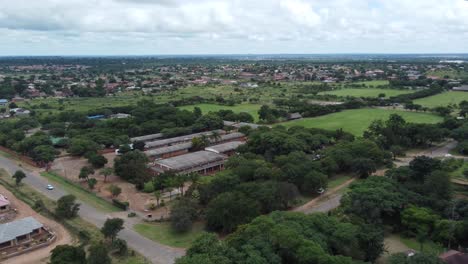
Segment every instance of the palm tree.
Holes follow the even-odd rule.
[[[162,194],[160,190],[156,190],[154,193],[155,198],[157,203],[157,206],[159,206],[161,197],[162,197]]]

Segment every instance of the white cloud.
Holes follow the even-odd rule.
[[[18,0],[12,1],[0,0],[0,45],[0,54],[76,54],[123,53],[130,54],[193,53],[304,53],[337,52],[468,52],[468,46],[462,44],[468,41],[468,2],[463,0],[391,0],[173,0],[40,0]]]

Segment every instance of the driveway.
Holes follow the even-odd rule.
[[[144,256],[153,263],[160,264],[167,264],[174,263],[176,258],[183,256],[186,252],[183,250],[169,247],[150,240],[146,238],[134,231],[132,226],[128,225],[125,225],[125,229],[119,233],[119,238],[126,240],[129,246]],[[34,171],[18,165],[20,164],[16,161],[0,156],[0,166],[6,170],[11,174],[18,170],[23,170],[27,176],[22,182],[29,185],[49,198],[53,200],[57,200],[61,197],[68,194],[58,186],[53,186],[56,188],[50,191],[45,188],[49,182],[39,174],[39,170],[34,170]],[[112,216],[99,211],[95,208],[81,201],[77,201],[81,204],[79,212],[79,216],[85,220],[101,228],[107,218],[113,217]]]

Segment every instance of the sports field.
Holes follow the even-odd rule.
[[[319,93],[320,95],[329,94],[343,97],[347,96],[360,97],[378,97],[379,94],[383,93],[387,97],[395,96],[397,95],[411,93],[414,91],[406,90],[389,89],[369,88],[345,88],[343,89],[323,92]]]
[[[259,117],[258,116],[258,111],[262,105],[258,104],[241,104],[233,106],[228,106],[213,104],[197,104],[195,105],[181,106],[180,109],[184,109],[186,110],[193,111],[194,107],[199,107],[202,111],[203,115],[209,112],[215,112],[221,110],[231,110],[236,113],[245,112],[249,113],[253,116],[255,121],[258,121]]]
[[[446,106],[452,104],[457,104],[457,105],[464,100],[468,101],[468,92],[454,91],[449,91],[451,92],[446,92],[432,96],[427,97],[419,99],[413,101],[413,103],[422,105],[426,107],[430,107],[431,108],[439,106]]]
[[[422,123],[436,123],[442,121],[442,118],[436,115],[428,113],[422,113],[396,110],[376,109],[368,109],[362,109],[348,110],[336,113],[312,118],[306,118],[283,123],[280,124],[288,127],[297,126],[301,126],[309,128],[319,128],[331,130],[335,130],[340,128],[357,136],[361,136],[364,131],[368,128],[372,121],[380,119],[386,120],[390,115],[395,113],[401,115],[407,122]]]

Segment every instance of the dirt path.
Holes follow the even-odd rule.
[[[57,237],[56,241],[47,247],[43,248],[8,259],[2,262],[4,264],[20,264],[43,263],[47,263],[48,258],[52,249],[59,245],[68,244],[72,244],[73,240],[71,236],[67,230],[61,225],[56,222],[41,215],[36,212],[23,202],[15,197],[14,195],[2,186],[0,184],[0,193],[4,195],[9,199],[11,203],[13,208],[17,209],[18,214],[16,215],[15,220],[30,216],[34,217],[40,222],[46,226],[50,228],[56,233]]]
[[[324,212],[329,211],[339,206],[342,195],[340,192],[342,189],[350,185],[357,178],[352,178],[338,186],[332,189],[328,190],[322,195],[316,198],[315,198],[303,205],[292,209],[292,211],[299,212],[303,212],[307,214],[315,212]]]

